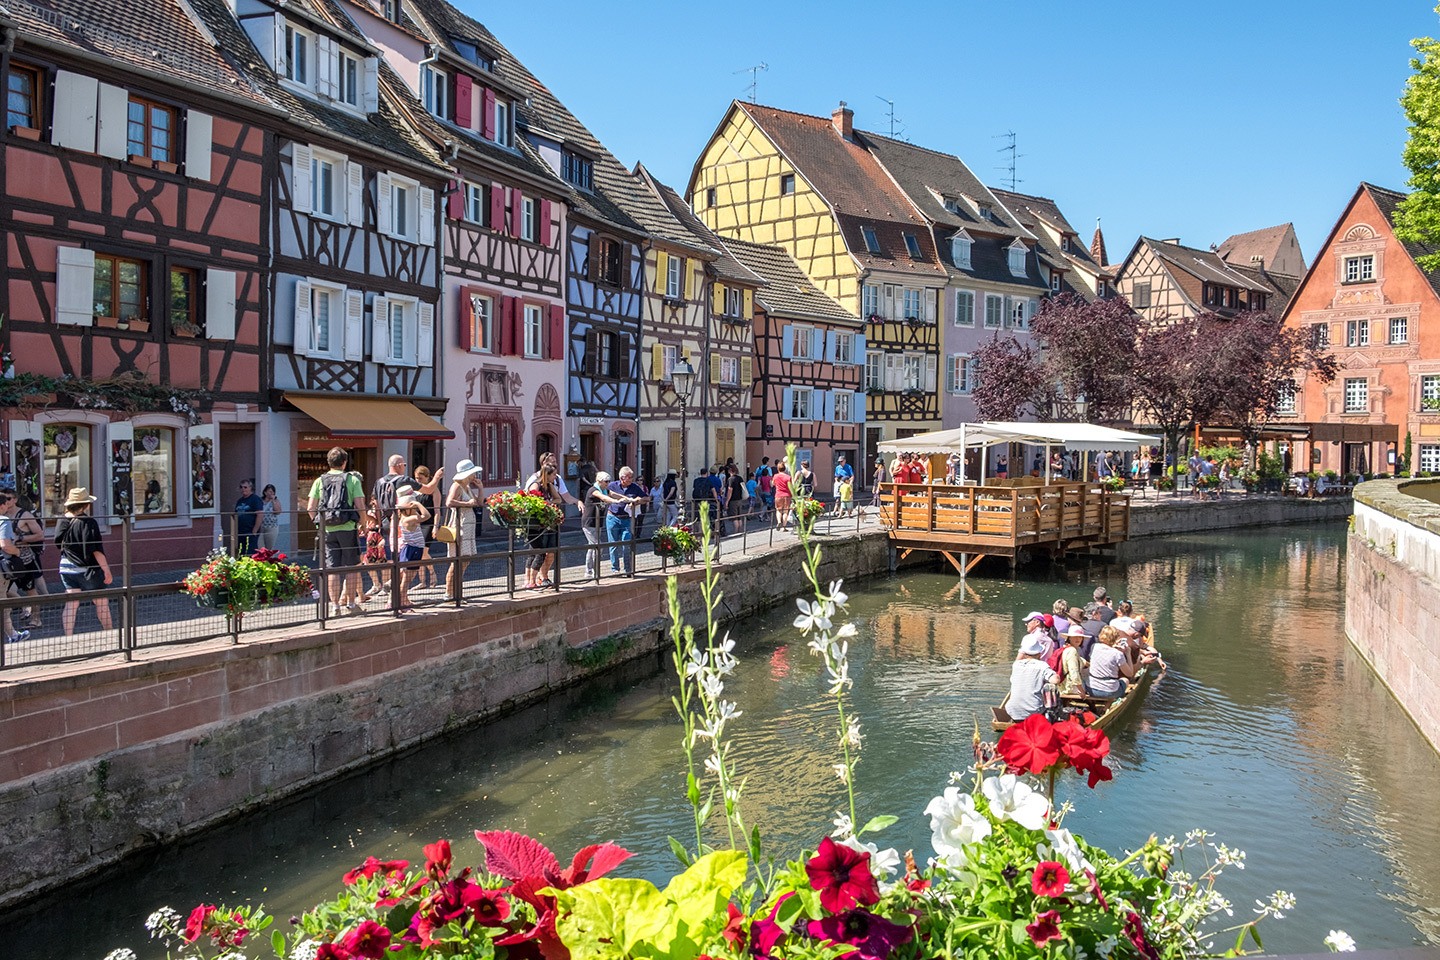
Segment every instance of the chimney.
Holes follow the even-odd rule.
[[[1251,264],[1263,273],[1265,270],[1265,258],[1261,255],[1252,255],[1250,259]]]
[[[853,120],[854,112],[847,105],[845,101],[840,101],[838,109],[832,113],[832,124],[843,139],[849,141],[853,139]]]

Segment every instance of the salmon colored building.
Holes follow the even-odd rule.
[[[1285,324],[1308,331],[1314,342],[1330,346],[1339,360],[1340,372],[1329,385],[1304,377],[1297,382],[1293,405],[1282,410],[1276,421],[1305,429],[1305,439],[1292,443],[1292,468],[1367,474],[1397,469],[1408,435],[1412,443],[1412,469],[1440,473],[1440,275],[1420,270],[1415,258],[1434,251],[1424,245],[1400,242],[1393,232],[1394,213],[1404,195],[1363,182],[1346,206],[1284,314]]]

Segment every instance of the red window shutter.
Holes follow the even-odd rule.
[[[516,299],[512,297],[503,297],[501,302],[500,351],[501,355],[515,355],[517,351],[515,334],[516,326],[514,322],[518,304]]]
[[[549,358],[557,360],[565,358],[565,323],[565,308],[559,305],[551,305],[549,309]]]
[[[465,129],[471,129],[472,119],[473,81],[469,76],[462,74],[457,74],[455,84],[454,121],[461,127]]]
[[[495,93],[488,88],[483,88],[482,97],[482,107],[481,130],[482,135],[485,139],[494,141],[495,137]]]
[[[447,202],[447,213],[450,218],[456,220],[463,219],[465,198],[464,193],[464,186],[462,182],[457,180],[453,180],[448,183]]]
[[[510,235],[517,238],[522,235],[523,195],[519,189],[512,189],[511,196],[511,212]]]
[[[465,351],[471,350],[473,346],[472,336],[473,330],[473,318],[470,298],[472,291],[468,288],[461,287],[458,291],[457,324],[460,348]]]
[[[539,202],[539,242],[542,246],[549,247],[551,240],[551,216],[552,206],[550,201],[542,198]]]
[[[505,232],[505,189],[500,183],[492,183],[490,193],[490,217],[489,228],[498,232]]]

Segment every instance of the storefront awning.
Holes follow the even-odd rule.
[[[453,432],[422,411],[412,402],[406,399],[345,396],[319,396],[311,394],[286,393],[285,398],[298,409],[320,423],[336,438],[355,438],[452,439]]]
[[[1378,424],[1317,422],[1310,424],[1310,437],[1313,442],[1323,442],[1356,443],[1379,442],[1397,443],[1399,439],[1399,427],[1395,424]]]

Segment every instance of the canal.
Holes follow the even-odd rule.
[[[855,704],[866,738],[858,773],[860,817],[890,812],[902,818],[881,843],[929,852],[925,804],[969,758],[972,728],[1004,694],[1023,614],[1063,597],[1079,603],[1098,582],[1151,617],[1171,668],[1133,720],[1113,736],[1114,780],[1091,793],[1077,780],[1065,780],[1062,795],[1077,804],[1066,825],[1113,851],[1201,826],[1248,853],[1244,871],[1228,871],[1222,887],[1243,921],[1255,900],[1283,888],[1299,897],[1294,913],[1262,930],[1267,948],[1280,953],[1318,952],[1329,929],[1344,928],[1367,950],[1440,941],[1440,834],[1432,823],[1440,761],[1343,636],[1344,525],[1195,536],[1131,544],[1123,562],[1031,567],[1010,580],[918,573],[850,585],[851,614],[861,633],[850,649]],[[491,724],[463,732],[283,805],[133,861],[97,879],[0,917],[0,941],[11,960],[99,957],[123,945],[149,958],[142,920],[156,906],[259,898],[282,920],[336,889],[339,875],[369,855],[423,860],[419,847],[441,836],[454,839],[457,862],[474,862],[473,829],[509,829],[537,835],[566,862],[573,850],[595,839],[612,839],[639,853],[623,870],[661,881],[675,870],[664,838],[687,836],[677,724],[669,700],[674,682],[651,665],[635,667]],[[823,672],[790,627],[788,608],[735,626],[741,665],[728,689],[745,713],[734,725],[749,822],[760,825],[769,851],[785,857],[819,841],[843,799],[831,766],[833,715],[823,699]]]

